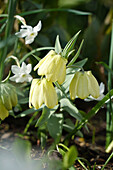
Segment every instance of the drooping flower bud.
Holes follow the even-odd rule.
[[[0,86],[0,117],[2,120],[6,118],[9,114],[9,112],[7,111],[11,110],[13,109],[11,108],[17,105],[17,96],[16,92],[15,87],[8,83],[1,83]]]
[[[3,120],[7,117],[8,117],[9,113],[7,109],[5,108],[3,103],[1,98],[0,101],[0,119]]]
[[[29,100],[29,107],[31,107],[31,104],[37,109],[41,107],[43,103],[44,104],[49,108],[52,108],[59,103],[58,102],[58,101],[56,92],[54,87],[51,81],[50,83],[47,79],[43,78],[45,79],[33,79],[31,86]]]
[[[82,98],[80,99],[84,99],[86,98],[90,95],[94,97],[94,98],[98,98],[100,94],[99,90],[99,86],[97,81],[95,77],[92,75],[91,71],[87,71],[83,72],[76,72],[70,84],[69,90],[70,92],[70,96],[73,101],[76,97]]]
[[[67,60],[60,55],[55,53],[56,52],[52,50],[41,60],[40,61],[35,67],[34,69],[35,71],[38,67],[39,68],[38,70],[38,74],[41,75],[45,75],[47,80],[53,82],[59,81],[57,82],[60,84],[62,84],[64,82],[66,74],[66,66]]]

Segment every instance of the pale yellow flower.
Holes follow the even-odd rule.
[[[53,82],[59,81],[57,82],[60,84],[61,84],[65,81],[66,71],[66,66],[67,60],[60,55],[55,53],[56,52],[52,50],[41,60],[40,61],[35,67],[34,69],[35,71],[38,67],[39,68],[38,70],[38,74],[41,75],[45,75],[47,80]]]
[[[98,98],[100,94],[99,89],[99,85],[96,79],[92,74],[91,71],[87,71],[83,72],[76,72],[70,84],[69,90],[70,92],[70,96],[73,101],[76,97],[82,98],[80,99],[84,99],[86,98],[90,95],[94,97],[94,98]]]
[[[54,87],[51,81],[50,83],[47,79],[43,78],[45,79],[33,79],[31,86],[29,98],[29,105],[30,109],[32,106],[30,105],[32,105],[37,109],[41,107],[43,103],[44,104],[49,108],[52,108],[59,103],[58,102],[58,101],[56,92]]]

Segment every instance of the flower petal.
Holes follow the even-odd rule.
[[[33,91],[32,98],[32,105],[37,109],[41,107],[41,106],[44,102],[43,91],[43,87],[40,81],[37,83],[36,84]]]
[[[105,86],[103,82],[100,83],[100,89],[99,87],[100,91],[100,94],[103,94],[105,90]]]
[[[70,94],[70,98],[73,100],[76,98],[77,94],[77,90],[78,82],[80,74],[76,73],[75,74],[70,84],[69,89]]]
[[[26,37],[28,33],[28,31],[24,29],[21,29],[20,32],[15,33],[16,36],[20,38]]]
[[[50,58],[54,56],[56,54],[54,50],[50,50],[44,58],[40,60],[38,64],[34,67],[34,71],[38,69],[44,62],[47,58],[47,60],[46,63],[49,59],[50,61]]]
[[[26,67],[26,73],[29,74],[32,70],[32,65],[30,64],[29,63]]]
[[[37,79],[33,79],[30,90],[29,97],[29,106],[31,109],[32,99],[33,93],[35,85],[41,80]]]
[[[100,94],[99,90],[99,86],[97,81],[95,77],[92,75],[91,71],[87,71],[87,72],[88,86],[89,92],[92,97],[97,98],[98,98]]]
[[[57,105],[58,104],[58,100],[56,92],[54,87],[52,83],[53,82],[50,82],[45,79],[44,78],[42,84],[43,82],[43,91],[44,101],[45,105],[49,108],[54,108],[56,104]]]
[[[33,28],[33,31],[38,32],[41,30],[42,24],[40,20],[37,25]]]
[[[88,83],[87,77],[85,71],[83,74],[82,71],[78,81],[77,90],[77,96],[82,99],[84,99],[88,97],[89,96]]]
[[[27,36],[25,39],[25,44],[31,44],[34,40],[35,37],[33,36]]]
[[[20,21],[23,25],[26,25],[26,22],[24,18],[18,15],[13,16]]]
[[[18,82],[19,74],[18,76],[17,74],[9,78],[12,82],[13,81]]]
[[[12,73],[15,74],[19,74],[20,70],[20,69],[21,68],[16,65],[12,65],[11,68]]]

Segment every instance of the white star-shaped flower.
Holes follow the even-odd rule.
[[[21,67],[20,67],[16,65],[12,65],[11,68],[13,74],[16,74],[14,76],[10,77],[11,82],[12,81],[15,81],[16,83],[31,82],[32,78],[32,75],[31,77],[30,73],[32,69],[32,65],[30,64],[27,65],[23,62]]]
[[[42,24],[40,20],[37,25],[34,27],[27,25],[26,24],[25,19],[24,18],[17,15],[14,17],[18,19],[22,22],[23,26],[22,24],[21,27],[20,32],[15,33],[15,35],[16,35],[20,38],[24,38],[25,36],[25,44],[30,44],[34,41],[35,37],[39,34],[37,33],[41,30]]]

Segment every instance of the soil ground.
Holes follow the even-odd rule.
[[[84,158],[91,164],[92,168],[92,170],[95,163],[97,165],[95,166],[97,170],[100,170],[106,161],[110,154],[109,152],[109,154],[105,152],[105,148],[106,128],[106,121],[105,123],[106,112],[105,108],[102,108],[90,121],[88,125],[89,131],[88,133],[84,128],[83,130],[84,136],[83,138],[77,137],[73,142],[76,146],[80,157]],[[10,116],[6,119],[4,120],[0,126],[0,152],[6,150],[11,150],[13,142],[15,141],[15,139],[19,137],[19,134],[23,134],[24,129],[29,119],[28,117],[26,118],[19,118],[18,120],[13,118],[13,117]],[[40,141],[37,139],[36,132],[22,137],[26,140],[30,140],[30,141],[32,145],[31,158],[35,160],[40,159],[41,159],[46,151],[47,150],[42,150],[40,147]],[[106,170],[112,170],[113,168],[113,157],[106,166],[105,169]],[[76,162],[75,166],[77,170],[81,170],[85,168],[80,167],[82,166],[77,162]],[[56,158],[61,159],[59,155],[56,152],[54,155],[55,160]],[[50,145],[52,142],[51,138],[50,141],[47,141]]]

